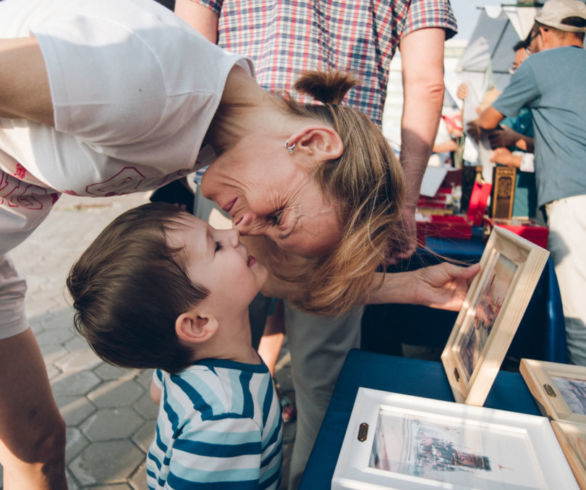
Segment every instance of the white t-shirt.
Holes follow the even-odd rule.
[[[0,38],[35,36],[39,42],[48,74],[54,111],[55,128],[22,120],[0,119],[0,256],[26,238],[44,218],[61,193],[92,196],[108,196],[153,189],[194,170],[203,139],[220,101],[227,76],[234,65],[239,64],[252,74],[252,66],[245,58],[230,54],[206,40],[174,14],[151,0],[5,0],[0,2]]]

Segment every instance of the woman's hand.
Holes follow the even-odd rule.
[[[480,265],[476,264],[468,267],[461,267],[445,262],[440,264],[420,269],[413,272],[417,276],[415,284],[413,303],[435,308],[456,311],[460,310],[467,293],[470,284],[473,278],[480,269]]]

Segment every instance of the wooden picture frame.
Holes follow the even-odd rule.
[[[586,424],[586,366],[581,366],[528,359],[522,359],[520,365],[520,371],[532,395],[535,399],[541,412],[552,419]]]
[[[503,228],[494,227],[480,261],[481,270],[473,280],[441,357],[454,397],[456,401],[472,405],[483,405],[521,320],[549,255],[548,251]]]
[[[448,402],[363,388],[359,388],[332,480],[331,489],[363,489],[376,490],[386,488],[414,489],[431,488],[461,488],[506,489],[532,488],[569,490],[579,488],[548,420],[543,417]]]
[[[586,424],[575,423],[557,420],[551,422],[552,427],[569,464],[581,489],[586,488]]]

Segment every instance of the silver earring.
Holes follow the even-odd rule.
[[[288,141],[286,141],[285,144],[286,149],[289,154],[293,153],[294,150],[296,146],[296,143],[289,145]]]

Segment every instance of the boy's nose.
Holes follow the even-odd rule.
[[[239,229],[233,228],[227,231],[229,231],[229,241],[234,248],[238,247],[238,246],[240,242],[239,238],[240,234],[238,230]]]

